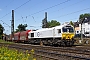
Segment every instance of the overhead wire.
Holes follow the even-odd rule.
[[[54,18],[58,18],[63,17],[68,15],[77,13],[82,11],[89,10],[90,8],[90,7],[88,8],[87,8],[80,10],[73,12],[66,14],[56,17]],[[72,18],[74,19],[70,19],[70,20],[77,19],[79,18]]]
[[[60,3],[47,8],[40,11],[34,13],[30,15],[27,16],[30,16],[41,12],[52,8],[65,3],[70,1],[71,0],[67,0],[65,1]]]
[[[52,8],[65,3],[70,1],[71,0],[67,0],[65,1],[60,3],[47,8],[34,13],[27,16],[28,18],[28,16],[32,16],[33,15],[41,12]],[[20,20],[19,18],[18,20]],[[25,17],[24,16],[24,18],[25,18]]]
[[[84,9],[77,11],[70,13],[60,16],[58,17],[62,17],[67,15],[76,13],[82,11],[90,9],[90,8],[85,8],[87,9]],[[36,14],[43,11],[48,9],[54,7],[53,5],[52,7],[50,7],[46,9],[40,11],[32,14],[31,15],[27,15],[30,16]],[[69,5],[70,6],[83,2],[85,0],[82,0],[73,4]],[[63,9],[66,7],[62,8]],[[58,5],[54,5],[56,6]]]
[[[32,0],[29,0],[27,1],[18,7],[13,10],[15,10],[19,9],[21,7],[31,1]]]
[[[27,1],[18,7],[13,10],[15,10],[19,9],[21,7],[31,1],[32,0],[29,0]],[[4,15],[4,16],[0,18],[1,19],[7,16],[7,15],[11,13],[11,12],[8,13]]]
[[[10,1],[7,5],[6,3],[6,6],[3,8],[7,8],[10,4],[11,3],[15,0]],[[12,12],[8,12],[8,13],[1,17],[0,19],[6,16]]]
[[[67,0],[63,2],[50,7],[37,12],[27,16],[27,17],[33,15],[41,12],[46,10],[57,6],[67,2],[71,0]],[[16,10],[18,9],[30,1],[32,0],[29,0],[27,1],[18,7],[13,10]],[[12,12],[10,12],[8,13],[2,17],[0,19],[5,17],[9,14]],[[25,18],[24,16],[23,18]],[[19,18],[18,20],[20,20]]]
[[[90,8],[85,8],[87,9],[84,9],[77,11],[70,13],[64,15],[58,16],[60,17],[67,16],[67,15],[76,13],[82,11],[90,9]],[[72,6],[82,2],[86,0],[82,0],[80,1],[75,3],[68,6],[69,7],[70,6]],[[66,7],[61,8],[63,9],[68,8]],[[78,18],[73,18],[76,19]],[[42,9],[41,11],[43,11]],[[59,10],[58,9],[58,11],[59,11]],[[34,14],[35,14],[35,13],[34,12]]]
[[[5,7],[7,7],[15,0],[13,0],[9,2]]]
[[[18,7],[13,10],[15,10],[19,9],[21,7],[26,4],[30,1],[32,0],[29,0],[27,1]],[[1,19],[5,17],[11,13],[12,12],[10,12],[6,14],[0,18]],[[5,24],[9,26],[9,25],[4,22]],[[13,2],[15,0],[11,1]],[[3,22],[2,19],[1,21]]]
[[[10,12],[6,14],[0,18],[1,19],[5,17],[11,13],[12,12]]]
[[[90,9],[90,7],[80,10],[73,12],[66,14],[56,17],[59,18],[65,16],[72,14],[73,14],[83,11]]]
[[[7,23],[2,20],[0,20],[3,24],[8,25],[3,27],[7,27],[11,28],[11,26],[7,24]],[[7,9],[7,7],[15,0],[10,1],[8,4],[5,5],[7,6],[3,7]],[[6,16],[12,12],[8,12],[8,13],[1,17],[0,19]]]
[[[65,9],[69,7],[73,6],[82,2],[86,0],[81,0],[77,2],[75,2],[75,3],[62,8],[56,11],[52,11],[51,13],[54,13],[58,11],[61,11],[61,9]]]
[[[2,24],[6,24],[8,27],[12,27],[10,26],[6,23],[4,21],[0,20],[2,22],[4,23]]]
[[[29,15],[26,17],[31,16],[33,15],[41,12],[49,9],[57,6],[67,2],[71,0],[67,0],[63,2],[53,6],[47,8],[37,12]],[[21,7],[30,1],[32,0],[28,0],[28,1],[16,8],[15,10],[19,9]],[[71,14],[82,11],[84,10],[79,10],[81,11],[78,11],[71,13],[63,15],[61,16],[65,16]],[[2,17],[4,17],[10,13],[12,12],[10,12],[4,16]],[[85,10],[90,9],[90,8],[86,8],[88,9],[83,9]],[[61,17],[60,15],[59,17]],[[25,18],[24,16],[23,18]]]
[[[60,10],[65,9],[72,6],[80,3],[86,0],[81,0],[75,3],[62,8],[56,11],[54,11],[50,12],[50,14],[54,13],[58,11],[62,11]]]
[[[67,19],[70,20],[75,20],[73,19],[77,20],[76,19],[78,20],[78,18],[73,18],[71,19]],[[65,21],[66,21],[66,20],[65,19]]]
[[[43,0],[38,3],[35,3],[35,5],[39,4],[44,1],[46,0]],[[32,16],[33,19],[36,23],[34,16]],[[28,10],[27,8],[25,11]],[[25,15],[24,17],[25,19]],[[26,19],[28,18],[26,15],[27,18]],[[18,20],[20,20],[19,18]],[[16,19],[16,21],[17,21],[17,20]],[[25,20],[25,21],[26,21],[27,20]]]
[[[26,4],[30,1],[32,0],[29,0],[27,1],[18,7],[14,9],[15,11],[21,7]],[[10,11],[9,13],[8,13],[2,17],[0,19],[5,17],[11,13]],[[9,25],[4,22],[5,24],[9,26]],[[27,20],[27,15],[26,18]],[[33,18],[35,21],[34,17]],[[7,6],[6,5],[6,7],[7,7]],[[22,17],[22,19],[23,19],[23,18]],[[25,21],[26,23],[26,20]]]

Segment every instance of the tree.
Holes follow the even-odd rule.
[[[71,21],[70,20],[70,26],[71,24],[74,28],[74,23]]]
[[[19,24],[18,26],[18,30],[17,28],[15,32],[26,31],[27,24],[22,25],[24,24]]]
[[[55,26],[59,26],[61,24],[55,20],[52,20],[47,22],[48,28],[55,27]]]
[[[79,17],[79,22],[80,22],[85,18],[90,17],[90,13],[84,13],[86,14],[81,14]]]
[[[3,34],[4,28],[0,23],[0,40],[2,36]]]

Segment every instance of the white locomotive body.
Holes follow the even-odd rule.
[[[29,32],[28,38],[29,38],[30,43],[38,43],[39,44],[41,42],[46,45],[57,45],[62,46],[60,45],[66,46],[70,46],[74,44],[74,38],[73,40],[74,34],[74,28],[70,25],[61,25],[59,26],[58,26],[50,28],[46,28],[40,29],[36,31]]]

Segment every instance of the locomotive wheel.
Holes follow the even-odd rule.
[[[63,40],[60,45],[62,46],[66,46],[65,42]]]
[[[70,46],[70,42],[66,42],[66,44],[65,42],[66,46]]]
[[[67,43],[66,41],[66,46],[72,46],[73,45],[72,41],[68,41]]]

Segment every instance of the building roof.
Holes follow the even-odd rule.
[[[79,27],[79,22],[74,22],[74,26],[77,27]]]
[[[87,19],[84,18],[83,21],[84,19],[83,23],[84,23],[89,23],[90,25],[90,17],[87,17]],[[75,27],[79,27],[79,23],[80,25],[82,22],[80,20],[79,22],[75,22],[74,25]]]

